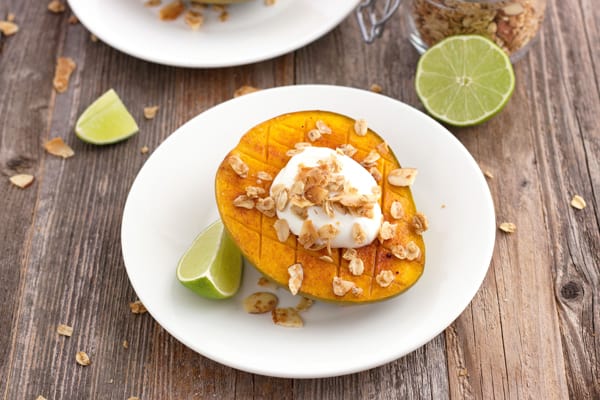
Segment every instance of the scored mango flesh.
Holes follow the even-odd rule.
[[[298,244],[297,237],[291,233],[286,242],[279,242],[274,226],[277,217],[268,217],[256,209],[249,209],[233,206],[234,199],[245,192],[246,186],[258,186],[263,188],[267,197],[272,181],[260,180],[256,174],[266,172],[274,178],[290,159],[286,152],[300,142],[309,142],[308,132],[316,128],[316,121],[322,121],[332,129],[332,134],[324,134],[311,145],[334,149],[345,144],[351,144],[358,151],[351,157],[359,163],[384,140],[370,129],[365,136],[358,136],[354,130],[355,120],[336,113],[321,111],[303,111],[278,116],[255,126],[243,136],[237,146],[225,157],[216,174],[216,198],[219,211],[225,227],[246,258],[263,274],[281,286],[287,287],[289,278],[288,267],[296,263],[302,264],[304,277],[298,294],[316,299],[344,303],[360,303],[378,301],[398,295],[413,285],[423,273],[425,258],[425,246],[421,235],[416,232],[412,222],[417,211],[409,187],[398,187],[390,185],[387,180],[387,172],[401,167],[390,149],[380,151],[381,157],[376,164],[383,177],[379,183],[382,195],[380,202],[385,221],[397,224],[396,235],[380,244],[377,239],[369,245],[357,249],[358,255],[364,263],[364,272],[359,276],[352,275],[348,267],[349,261],[342,258],[344,249],[332,249],[333,263],[318,258],[328,254],[327,250],[311,251]],[[420,257],[411,261],[395,257],[390,250],[396,244],[407,245],[412,240],[420,249]],[[354,282],[363,292],[359,295],[349,292],[343,296],[334,295],[331,281],[337,276],[344,280]],[[246,178],[240,177],[227,162],[231,155],[237,155],[249,168]],[[374,279],[383,269],[393,272],[394,279],[389,286],[383,287]],[[404,210],[403,218],[396,220],[391,217],[390,208],[393,201],[400,201]]]

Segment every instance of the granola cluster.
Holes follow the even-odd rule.
[[[545,6],[545,0],[525,0],[481,1],[477,2],[460,0],[414,0],[412,12],[415,26],[421,38],[426,45],[431,46],[449,36],[461,34],[478,34],[489,38],[501,47],[507,54],[512,55],[529,43],[536,35],[542,24]]]

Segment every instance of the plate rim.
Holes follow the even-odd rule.
[[[149,313],[159,325],[180,342],[195,352],[214,361],[226,366],[251,373],[280,378],[306,379],[323,378],[347,375],[381,366],[410,354],[432,340],[450,326],[454,320],[460,316],[471,303],[480,289],[491,265],[496,239],[496,219],[495,208],[491,191],[482,173],[479,181],[485,188],[486,204],[489,208],[490,241],[482,246],[486,248],[487,252],[485,265],[481,267],[481,273],[466,303],[456,308],[455,315],[449,315],[436,325],[442,327],[416,341],[404,351],[392,353],[388,356],[361,366],[352,366],[323,373],[275,371],[267,368],[235,364],[228,359],[199,348],[194,343],[190,343],[161,323],[161,319],[156,317],[152,309],[148,308]],[[441,124],[421,111],[399,100],[362,89],[351,87],[332,85],[314,84],[282,86],[266,89],[243,96],[246,102],[251,96],[256,97],[282,91],[325,90],[334,90],[359,92],[363,95],[384,97],[388,101],[394,102],[401,107],[407,108],[414,112],[421,118],[425,118],[442,128],[441,132],[456,144],[466,158],[474,167],[479,168],[478,164],[465,146],[446,128]],[[124,264],[130,283],[139,299],[144,303],[144,296],[139,295],[138,287],[131,279],[127,265],[124,234],[128,209],[131,205],[131,195],[140,177],[154,154],[158,152],[165,143],[170,142],[181,132],[185,132],[185,127],[204,114],[222,107],[227,107],[230,103],[241,101],[240,98],[233,98],[218,104],[198,114],[173,131],[156,149],[139,170],[130,188],[123,210],[121,225],[121,245]]]
[[[326,35],[334,29],[352,13],[361,0],[347,0],[353,6],[346,12],[340,14],[321,30],[306,35],[286,47],[282,47],[260,55],[243,59],[236,59],[225,61],[188,62],[181,60],[177,60],[173,61],[155,54],[150,56],[136,50],[134,46],[126,46],[121,42],[116,42],[112,40],[107,40],[103,30],[97,28],[102,25],[91,21],[88,14],[83,11],[83,7],[85,7],[85,0],[67,0],[72,11],[84,27],[104,43],[118,51],[133,57],[137,59],[162,65],[174,67],[206,69],[233,67],[252,64],[273,59],[297,50],[308,45]],[[357,30],[357,35],[361,34]]]

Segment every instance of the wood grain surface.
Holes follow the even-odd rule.
[[[0,396],[4,399],[127,399],[291,399],[600,399],[600,217],[599,213],[600,173],[600,11],[593,0],[549,1],[543,33],[531,51],[515,66],[517,87],[508,107],[498,116],[478,128],[450,129],[494,178],[488,180],[495,204],[498,223],[508,221],[518,225],[515,234],[499,233],[489,273],[471,304],[446,331],[415,352],[378,368],[337,378],[297,380],[271,378],[234,370],[198,355],[175,340],[146,314],[131,314],[128,304],[136,299],[125,272],[120,247],[120,223],[128,189],[148,156],[140,153],[142,145],[153,150],[180,125],[207,108],[230,98],[237,87],[248,84],[262,88],[304,83],[324,83],[366,88],[377,82],[387,95],[422,109],[414,90],[414,73],[418,56],[406,39],[404,19],[397,14],[381,39],[372,45],[363,45],[355,19],[347,18],[338,28],[305,48],[276,59],[241,67],[205,70],[170,68],[138,60],[92,40],[83,25],[67,23],[70,12],[51,14],[44,3],[6,0],[0,3],[0,19],[13,12],[21,30],[13,36],[0,38],[0,313]],[[140,133],[123,143],[101,148],[83,143],[72,134],[75,120],[88,104],[109,88],[116,89],[140,125]],[[59,56],[71,57],[77,64],[67,92],[58,95],[51,86],[56,61]],[[60,136],[75,150],[76,155],[64,161],[43,151],[43,141]],[[36,176],[33,185],[23,190],[11,185],[8,178],[19,172]],[[93,363],[86,368],[75,364],[76,351],[88,353]],[[577,211],[568,204],[576,193],[587,201],[587,208]],[[72,338],[59,336],[55,329],[60,322],[74,327]],[[143,119],[144,106],[161,105],[155,120]]]

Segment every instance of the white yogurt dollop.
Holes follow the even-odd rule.
[[[341,167],[339,174],[349,181],[352,187],[356,188],[359,194],[372,195],[374,186],[379,186],[370,173],[362,166],[350,157],[339,154],[333,149],[322,147],[306,147],[302,152],[292,157],[273,180],[271,187],[281,184],[290,189],[296,179],[300,165],[311,167],[317,166],[319,160],[326,160],[333,156],[337,158]],[[372,218],[354,216],[350,214],[341,214],[334,210],[333,218],[329,217],[320,206],[308,206],[308,216],[317,230],[326,224],[331,224],[338,229],[338,233],[331,242],[331,248],[355,248],[364,246],[376,239],[383,217],[379,203],[375,203]],[[277,210],[277,218],[287,220],[291,232],[299,236],[304,220],[290,210],[289,204],[283,211]],[[352,228],[355,223],[359,223],[367,239],[361,244],[356,244],[352,236]]]

